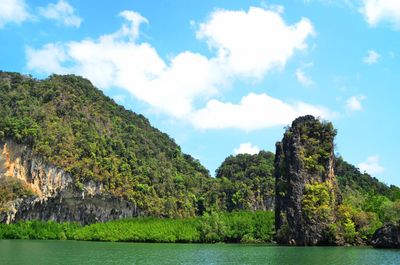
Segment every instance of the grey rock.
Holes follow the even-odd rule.
[[[371,240],[371,245],[375,248],[400,248],[400,226],[393,224],[386,224],[375,232]]]
[[[27,147],[9,140],[0,144],[0,178],[16,178],[22,181],[30,187],[34,192],[35,196],[19,198],[16,200],[8,202],[6,206],[7,210],[0,212],[0,222],[6,223],[10,223],[22,220],[41,220],[46,221],[51,220],[59,222],[71,221],[86,224],[97,222],[102,222],[122,218],[134,217],[140,215],[140,209],[132,202],[114,196],[106,192],[102,184],[91,181],[84,183],[82,187],[78,188],[75,186],[73,177],[61,169],[47,163],[39,157],[33,155],[31,150]]]
[[[305,116],[296,119],[286,131],[282,141],[276,144],[275,169],[276,190],[275,205],[275,223],[277,234],[277,242],[281,244],[300,245],[324,245],[335,244],[335,240],[330,233],[330,226],[336,221],[335,209],[341,200],[340,193],[333,170],[334,155],[333,151],[334,147],[333,140],[335,132],[331,124],[322,123],[317,119],[312,116]],[[331,212],[325,217],[307,214],[303,201],[307,191],[307,185],[314,185],[317,184],[322,184],[329,188],[329,208]],[[325,147],[327,156],[318,159],[318,170],[309,167],[305,164],[305,160],[313,155],[313,149],[319,150]],[[310,145],[309,142],[315,142],[317,146]]]

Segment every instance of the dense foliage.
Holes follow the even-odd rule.
[[[262,151],[255,155],[243,154],[227,157],[216,172],[216,178],[211,178],[207,170],[195,159],[183,153],[178,145],[167,135],[152,127],[146,118],[125,109],[104,95],[87,80],[73,75],[64,76],[54,75],[42,81],[15,73],[0,72],[0,143],[11,139],[15,142],[29,146],[35,155],[41,156],[50,163],[63,169],[74,177],[76,188],[82,187],[82,183],[92,180],[103,184],[107,192],[135,203],[145,215],[160,217],[201,217],[178,219],[155,219],[149,218],[119,221],[83,227],[72,224],[63,224],[32,222],[19,223],[11,226],[1,226],[0,238],[46,238],[62,238],[91,240],[177,242],[203,242],[270,241],[273,233],[271,212],[243,212],[242,210],[269,210],[273,208],[275,192],[274,165],[274,154]],[[339,238],[347,243],[353,244],[369,238],[376,228],[386,222],[398,222],[400,218],[400,188],[393,186],[388,186],[339,158],[335,159],[335,172],[342,196],[342,203],[336,207],[337,202],[331,197],[332,183],[319,181],[326,181],[328,164],[332,156],[333,140],[337,132],[329,122],[310,122],[295,127],[299,132],[287,129],[285,136],[290,140],[292,135],[300,135],[299,141],[301,148],[299,154],[302,168],[316,179],[305,186],[305,193],[300,202],[306,214],[314,223],[335,221],[329,229],[332,239]],[[7,178],[0,178],[0,211],[4,210],[8,202],[24,196],[32,196],[33,192],[21,181]],[[288,183],[283,181],[277,185],[282,195]],[[330,220],[332,211],[336,211],[337,220]],[[125,239],[122,232],[130,231]],[[220,210],[233,213],[220,214]]]
[[[4,210],[8,210],[7,203],[16,199],[19,198],[26,196],[31,196],[34,194],[32,190],[23,182],[18,179],[5,177],[0,177],[0,212]]]
[[[322,178],[324,181],[328,173],[327,171],[332,154],[334,139],[337,133],[331,122],[324,122],[316,121],[312,119],[308,120],[301,120],[297,119],[297,123],[294,122],[291,128],[285,132],[285,135],[289,140],[291,135],[295,134],[300,135],[300,160],[303,164],[302,166],[310,173]]]
[[[198,199],[211,180],[207,171],[199,162],[188,155],[182,153],[179,146],[167,135],[152,127],[146,118],[124,109],[93,86],[88,80],[71,75],[67,76],[54,75],[42,81],[18,74],[0,72],[0,142],[10,139],[22,144],[29,145],[35,154],[39,155],[52,164],[62,168],[74,176],[77,187],[81,187],[82,183],[93,180],[103,183],[108,192],[125,198],[135,203],[142,211],[155,216],[194,216],[197,210]]]
[[[364,194],[374,194],[384,196],[391,200],[396,200],[400,199],[400,188],[394,185],[388,186],[377,179],[373,177],[366,173],[361,173],[359,169],[343,160],[343,157],[338,157],[335,162],[335,174],[337,175],[338,183],[341,189],[341,190],[345,190],[350,189],[350,190],[360,192]]]
[[[12,224],[0,224],[0,239],[56,239],[58,240],[73,239],[74,233],[82,227],[78,223],[58,223],[51,221],[47,222],[37,221],[27,221],[25,222],[20,222]]]
[[[224,201],[224,205],[228,211],[237,210],[273,210],[274,190],[275,186],[273,177],[274,167],[273,163],[274,159],[274,153],[262,151],[255,155],[245,154],[239,154],[235,156],[229,156],[216,171],[217,184],[220,191],[220,195]]]
[[[339,209],[339,221],[335,229],[338,229],[348,243],[358,243],[363,240],[369,240],[374,232],[385,223],[398,223],[400,220],[400,189],[394,185],[388,186],[366,173],[362,173],[355,167],[349,164],[340,157],[335,160],[335,172],[342,192],[343,202]]]
[[[274,233],[273,212],[267,211],[261,211],[225,213],[212,212],[201,217],[174,219],[162,219],[149,217],[115,221],[104,223],[98,223],[83,227],[74,223],[63,223],[31,221],[17,223],[8,225],[0,224],[0,239],[65,239],[95,241],[149,242],[201,242],[205,243],[226,242],[240,242],[244,243],[265,242],[271,242]]]

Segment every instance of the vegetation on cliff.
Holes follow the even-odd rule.
[[[74,177],[76,186],[81,187],[82,183],[92,180],[103,184],[107,192],[134,202],[144,213],[156,216],[195,216],[199,199],[211,180],[208,172],[199,162],[188,155],[182,153],[179,146],[167,135],[152,127],[146,118],[124,109],[93,86],[88,80],[71,75],[67,76],[52,75],[47,79],[40,81],[15,73],[0,73],[0,142],[9,139],[30,146],[34,153],[54,165],[63,169]]]
[[[388,186],[377,179],[371,176],[367,173],[363,173],[356,167],[346,162],[342,157],[338,157],[335,161],[335,174],[337,175],[338,183],[342,191],[346,190],[346,189],[359,192],[363,194],[374,194],[384,196],[393,201],[400,199],[400,188],[396,186],[392,185]]]
[[[172,227],[185,226],[195,242],[270,240],[271,230],[270,213],[266,212],[265,220],[261,218],[262,214],[241,213],[236,211],[272,210],[275,202],[279,213],[276,218],[278,240],[284,243],[317,244],[358,244],[369,240],[376,229],[386,222],[398,222],[400,218],[400,188],[393,186],[389,187],[344,161],[341,157],[335,158],[333,150],[336,131],[330,122],[322,122],[311,116],[299,117],[286,131],[282,142],[277,144],[276,155],[263,151],[255,155],[243,154],[227,157],[216,172],[216,178],[211,178],[207,170],[195,159],[181,151],[179,146],[167,135],[152,127],[147,119],[123,108],[107,97],[87,80],[73,75],[64,76],[54,75],[42,81],[15,73],[0,72],[0,143],[10,140],[29,147],[35,155],[70,174],[74,179],[74,186],[78,191],[89,181],[101,183],[105,192],[133,203],[139,208],[142,215],[157,217],[187,217],[204,216],[190,219],[162,221]],[[8,202],[21,198],[32,197],[34,193],[23,181],[5,177],[0,167],[0,212],[4,210]],[[265,231],[266,238],[259,234],[229,232],[239,228],[245,231]],[[90,239],[91,227],[77,228],[83,237]],[[142,231],[156,229],[157,219],[147,219],[143,224],[153,224]],[[115,229],[124,229],[124,224],[134,226],[135,221],[115,222]],[[98,224],[98,230],[114,227],[112,223]],[[165,237],[178,241],[182,240],[178,235]],[[37,229],[52,230],[38,224]],[[256,228],[256,218],[263,228]],[[15,229],[26,229],[20,223]],[[232,215],[220,213],[226,211]],[[232,223],[230,219],[239,221]]]
[[[311,116],[304,116],[296,119],[286,131],[282,141],[276,144],[275,170],[276,190],[276,226],[278,242],[285,244],[306,245],[330,244],[334,240],[330,229],[337,219],[336,214],[337,206],[340,202],[341,198],[333,171],[334,149],[334,138],[337,133],[330,122],[322,122]]]
[[[34,193],[25,183],[18,179],[5,177],[0,177],[0,212],[4,210],[7,210],[7,203],[23,197],[30,196],[34,195]]]
[[[71,174],[78,189],[85,183],[92,180],[103,184],[106,192],[133,202],[143,215],[163,217],[178,217],[200,215],[207,211],[264,210],[273,208],[273,154],[263,151],[256,155],[240,155],[228,157],[217,171],[217,178],[210,178],[208,172],[198,161],[183,153],[170,137],[151,126],[146,118],[124,109],[97,89],[87,80],[73,75],[65,76],[54,75],[42,81],[15,73],[0,72],[0,142],[10,139],[18,143],[29,146],[35,155]],[[20,196],[22,192],[16,192],[3,197],[4,202]],[[4,182],[2,187],[8,191],[14,188]]]
[[[347,243],[356,244],[362,242],[366,242],[370,240],[374,232],[385,223],[396,223],[400,221],[400,189],[394,185],[388,186],[380,182],[366,173],[362,173],[354,166],[349,164],[340,157],[335,160],[335,173],[342,193],[343,203],[339,208],[339,213],[341,218],[342,227],[346,227],[346,229],[342,229],[342,233],[345,237]]]
[[[399,188],[394,186],[389,187],[366,173],[362,173],[355,167],[344,161],[341,157],[337,158],[333,157],[334,137],[336,133],[331,123],[321,122],[310,116],[297,118],[286,131],[282,142],[277,143],[276,164],[276,218],[277,238],[279,242],[304,245],[325,244],[364,244],[369,241],[374,232],[385,222],[398,222],[400,218],[400,211]]]

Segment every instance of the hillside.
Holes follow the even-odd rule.
[[[16,145],[28,147],[33,155],[39,157],[47,163],[63,170],[72,177],[75,188],[82,189],[88,183],[93,182],[102,187],[102,192],[130,201],[144,213],[159,216],[191,216],[196,214],[197,199],[210,180],[209,173],[197,160],[181,152],[180,147],[166,134],[152,127],[146,118],[125,109],[106,96],[86,79],[71,75],[63,76],[53,75],[44,80],[37,80],[31,77],[13,73],[0,72],[0,144],[10,141]]]
[[[274,173],[274,167],[273,163],[274,159],[274,154],[270,152],[260,151],[259,153],[254,155],[246,154],[239,154],[235,156],[231,156],[227,157],[216,171],[216,181],[219,185],[220,193],[225,196],[225,201],[226,209],[230,211],[235,210],[273,210],[274,208],[275,187],[273,175]]]
[[[212,211],[273,210],[275,204],[274,153],[262,151],[255,155],[243,154],[227,157],[216,172],[216,178],[211,178],[208,171],[195,159],[181,151],[180,147],[166,134],[153,127],[146,118],[122,107],[106,96],[86,79],[71,75],[64,76],[53,75],[43,81],[16,73],[0,72],[0,223],[34,219],[64,221],[77,221],[87,223],[139,216],[172,217],[190,217]],[[355,232],[366,238],[379,225],[385,222],[394,222],[400,219],[400,188],[393,186],[388,186],[339,158],[335,158],[334,169],[344,205],[340,209],[342,216],[348,214],[348,220]],[[315,153],[312,144],[308,144],[307,171],[318,172],[326,161],[315,156],[324,157],[325,153]]]
[[[338,157],[335,162],[335,172],[338,178],[339,185],[342,191],[349,190],[359,192],[363,194],[372,194],[384,196],[391,200],[396,200],[400,199],[400,188],[394,185],[388,186],[377,179],[373,177],[367,173],[361,173],[359,169],[345,161],[344,161],[342,157]]]

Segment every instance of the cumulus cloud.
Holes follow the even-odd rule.
[[[227,102],[222,102],[214,99],[208,102],[205,108],[198,110],[192,114],[191,120],[195,127],[202,129],[216,129],[231,128],[240,129],[248,131],[289,124],[293,120],[299,116],[309,114],[326,119],[335,116],[330,111],[323,107],[308,104],[301,102],[288,103],[270,96],[264,93],[260,94],[251,93],[242,98],[239,104],[235,104]]]
[[[280,68],[284,67],[288,59],[293,55],[296,50],[302,50],[307,47],[306,40],[314,31],[311,23],[308,19],[303,18],[294,25],[287,25],[279,12],[253,7],[251,7],[248,12],[240,11],[218,10],[212,13],[208,21],[200,24],[199,29],[196,35],[198,39],[205,40],[212,49],[216,50],[218,59],[222,62],[232,75],[240,75],[245,77],[262,78],[265,73],[274,68]]]
[[[21,23],[30,18],[30,15],[27,9],[27,6],[24,0],[1,0],[0,3],[0,28],[2,28],[5,24],[10,23],[17,23],[17,24]]]
[[[181,117],[192,111],[192,101],[198,96],[215,94],[217,84],[224,83],[216,63],[202,55],[190,52],[183,52],[172,58],[170,62],[166,62],[160,57],[155,49],[148,43],[141,43],[137,41],[140,35],[139,28],[142,23],[148,23],[147,19],[136,12],[130,11],[124,11],[119,14],[126,21],[119,30],[111,34],[101,36],[96,40],[87,39],[80,41],[75,41],[66,43],[48,44],[39,49],[28,48],[26,53],[27,57],[27,68],[45,73],[74,73],[85,76],[100,88],[120,87],[127,90],[139,99],[148,103],[153,107],[176,117]],[[48,60],[42,60],[43,56]]]
[[[377,63],[380,58],[380,54],[373,50],[369,50],[367,56],[363,58],[363,62],[370,65],[373,64]]]
[[[366,172],[372,175],[381,173],[386,169],[379,164],[380,158],[379,156],[375,155],[373,156],[368,157],[366,161],[358,164],[358,167],[362,172]]]
[[[75,10],[67,1],[63,0],[59,0],[56,4],[51,3],[49,4],[45,7],[40,7],[39,10],[40,15],[41,15],[46,18],[53,20],[55,20],[62,24],[66,26],[77,27],[79,27],[82,21],[82,18],[75,14]]]
[[[60,62],[66,61],[67,56],[62,45],[52,44],[54,43],[45,44],[41,49],[37,50],[29,47],[26,50],[26,55],[28,59],[27,62],[27,67],[34,70],[39,73],[51,73],[49,72],[63,74],[69,72],[65,68],[61,66]]]
[[[245,143],[241,143],[239,147],[234,149],[234,153],[235,155],[242,154],[252,154],[250,155],[258,154],[260,152],[260,148],[258,146],[254,146],[249,142]]]
[[[118,31],[101,36],[97,39],[87,39],[62,43],[49,43],[40,48],[27,47],[26,51],[27,65],[28,69],[43,73],[73,73],[85,76],[97,86],[104,89],[118,87],[128,91],[138,99],[147,103],[154,109],[175,117],[186,120],[201,128],[216,128],[233,127],[247,130],[257,128],[264,128],[288,123],[300,114],[315,114],[322,117],[328,112],[322,108],[302,103],[288,104],[268,96],[251,94],[244,98],[239,106],[229,103],[224,103],[212,98],[219,95],[227,87],[231,86],[236,79],[258,80],[273,69],[282,69],[295,52],[307,48],[306,40],[314,33],[311,22],[304,18],[292,25],[286,25],[279,12],[253,7],[247,11],[238,11],[218,10],[212,13],[207,21],[198,25],[197,38],[207,42],[216,55],[209,57],[189,51],[180,52],[167,61],[162,59],[151,44],[140,41],[140,25],[149,21],[135,11],[124,11],[119,14],[125,21]],[[235,121],[230,114],[227,121],[217,124],[218,120],[222,120],[230,105],[241,118]],[[259,109],[253,108],[247,104],[249,100],[268,104],[265,106],[259,105],[264,116],[259,116]],[[270,115],[277,110],[268,106],[272,102],[272,106],[284,108],[278,109],[279,115]],[[195,108],[194,103],[208,105],[200,110]],[[215,116],[207,120],[210,114]],[[253,122],[251,117],[257,117]]]
[[[392,24],[396,29],[400,29],[400,1],[396,0],[362,0],[363,3],[360,11],[364,16],[369,25],[375,26],[382,22],[387,22]]]
[[[363,109],[362,105],[362,101],[366,99],[367,98],[363,95],[359,95],[357,96],[353,96],[346,100],[346,105],[345,105],[347,110],[351,112],[360,111],[364,110]]]

